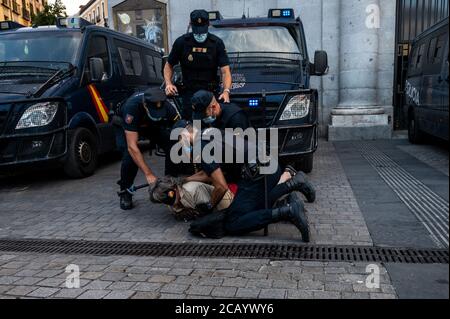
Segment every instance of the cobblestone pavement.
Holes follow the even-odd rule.
[[[106,257],[77,255],[58,255],[0,252],[0,298],[112,298],[116,299],[137,298],[289,298],[297,299],[312,298],[396,298],[397,294],[385,267],[381,265],[381,285],[379,289],[366,288],[366,264],[278,261],[255,259],[234,259],[122,257],[118,256]],[[111,161],[100,167],[95,176],[82,180],[69,181],[52,173],[46,173],[10,178],[0,178],[0,238],[27,238],[151,242],[218,242],[193,238],[188,232],[188,224],[175,221],[165,207],[149,204],[147,192],[141,191],[135,197],[136,209],[125,213],[119,209],[116,195],[119,161]],[[374,245],[353,191],[332,143],[321,141],[315,162],[315,170],[309,177],[316,187],[318,195],[316,203],[306,205],[311,226],[312,243],[335,245]],[[298,231],[292,225],[278,224],[270,227],[270,236],[265,238],[261,231],[242,238],[224,238],[220,242],[261,243],[300,243]],[[432,147],[401,145],[402,149],[430,166],[444,168],[448,155]],[[65,271],[69,264],[79,265],[81,274],[81,287],[77,289],[67,289],[65,283],[68,275]],[[148,158],[157,172],[161,172],[161,158]],[[137,183],[143,182],[143,177],[139,176]]]
[[[150,258],[146,257],[108,257],[31,254],[0,254],[0,298],[45,298],[134,299],[190,299],[213,298],[308,299],[316,298],[329,299],[392,299],[397,297],[385,268],[380,265],[380,289],[370,289],[366,287],[366,264],[335,263],[233,259]],[[65,285],[68,274],[64,271],[69,264],[78,265],[80,270],[80,288],[70,289]]]
[[[24,178],[17,180],[9,179],[0,186],[0,238],[32,238],[85,240],[181,242],[196,241],[209,242],[192,237],[188,232],[189,224],[175,221],[170,215],[166,207],[153,205],[148,200],[148,192],[142,191],[135,196],[136,208],[128,212],[121,211],[118,204],[116,180],[117,182],[120,162],[104,166],[93,176],[87,179],[70,181],[60,177],[50,177],[45,181],[31,181]],[[318,196],[315,204],[306,204],[311,225],[312,242],[318,244],[349,245],[371,245],[372,241],[350,186],[332,144],[322,141],[316,154],[315,171],[310,177],[317,189]],[[222,242],[292,242],[299,243],[300,236],[296,228],[286,224],[278,224],[270,227],[270,236],[266,237],[260,232],[241,238],[224,238]],[[161,173],[161,159],[153,157],[148,160]],[[138,184],[143,181],[143,177],[139,176]]]

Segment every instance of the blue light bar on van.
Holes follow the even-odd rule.
[[[259,107],[259,99],[250,99],[248,103],[248,106],[252,108]]]
[[[61,28],[79,29],[80,28],[88,26],[93,24],[81,18],[69,17],[65,18],[58,18],[57,21],[57,26]]]
[[[270,9],[269,12],[268,17],[271,18],[295,18],[295,14],[294,9],[289,9],[289,8],[287,9]]]
[[[0,31],[14,30],[15,29],[23,28],[24,26],[16,22],[12,21],[3,21],[1,22],[0,23]]]

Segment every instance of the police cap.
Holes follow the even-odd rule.
[[[193,112],[193,119],[196,120],[200,120],[204,119],[206,115],[205,114],[207,108],[211,103],[213,99],[214,95],[210,92],[205,90],[201,90],[194,94],[194,95],[191,102],[192,102]]]
[[[192,10],[190,17],[193,33],[198,34],[203,34],[208,33],[209,21],[209,13],[205,10],[194,10],[193,12]]]

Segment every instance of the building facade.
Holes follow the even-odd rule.
[[[390,138],[394,129],[403,128],[395,123],[400,123],[401,114],[395,111],[401,106],[395,104],[395,93],[397,89],[398,70],[396,69],[399,44],[405,42],[399,34],[405,30],[398,25],[413,27],[423,11],[430,16],[421,26],[430,25],[448,15],[448,0],[258,0],[150,0],[146,1],[128,0],[109,0],[109,14],[114,22],[109,26],[115,29],[154,42],[167,51],[176,38],[188,30],[189,14],[192,10],[201,8],[210,11],[220,11],[224,18],[240,17],[244,14],[250,17],[266,17],[269,8],[293,8],[303,21],[308,45],[309,55],[313,58],[315,49],[328,51],[330,69],[328,74],[321,78],[313,77],[311,86],[319,90],[321,135],[334,140]],[[148,34],[139,30],[143,27],[151,29],[156,22],[158,26],[159,39],[154,32]],[[413,37],[410,32],[406,42],[410,43]],[[416,34],[421,30],[414,29]]]
[[[79,10],[78,16],[90,22],[99,26],[109,26],[108,11],[108,0],[91,0],[85,5],[80,7],[80,12]]]
[[[47,0],[1,0],[0,11],[0,21],[7,21],[7,20],[16,22],[26,26],[30,26],[32,16],[42,11],[45,4],[47,4]]]

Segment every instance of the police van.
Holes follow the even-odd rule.
[[[279,136],[279,150],[280,160],[286,164],[291,164],[307,173],[312,172],[314,153],[318,146],[318,91],[310,88],[310,77],[314,75],[321,76],[328,72],[328,61],[327,52],[317,50],[312,64],[308,52],[303,25],[299,17],[295,17],[294,9],[270,9],[266,18],[252,18],[244,17],[236,19],[223,19],[220,12],[210,12],[211,27],[209,31],[224,41],[230,60],[233,78],[232,101],[242,107],[248,114],[254,126],[258,128],[277,128]]]
[[[409,139],[411,143],[418,143],[423,142],[427,134],[436,137],[449,141],[449,40],[449,19],[447,18],[418,36],[413,43],[409,62],[406,85],[405,86],[405,104],[404,111],[408,121],[408,125]]]
[[[70,177],[79,178],[91,175],[95,171],[99,155],[115,150],[115,135],[109,119],[111,111],[121,102],[125,100],[137,90],[151,86],[160,86],[163,80],[162,73],[162,50],[151,44],[109,29],[93,25],[83,19],[75,18],[59,18],[56,26],[34,27],[25,27],[13,22],[0,22],[0,169],[9,169],[16,165],[61,164]]]

